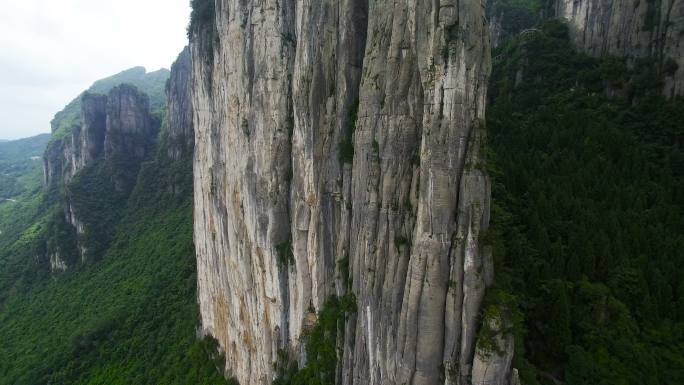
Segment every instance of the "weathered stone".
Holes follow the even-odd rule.
[[[112,89],[107,96],[106,127],[106,132],[104,139],[105,158],[110,158],[118,155],[127,159],[136,160],[143,160],[150,148],[150,139],[154,139],[156,135],[155,130],[151,123],[149,111],[149,99],[147,95],[141,92],[134,86],[123,84]]]
[[[167,98],[166,130],[163,137],[166,142],[167,155],[174,160],[178,160],[182,157],[192,155],[194,144],[194,134],[192,122],[191,77],[191,64],[189,50],[187,46],[179,55],[177,59],[171,68],[171,72],[166,91]]]
[[[479,311],[491,271],[490,258],[480,246],[480,236],[489,223],[489,180],[483,169],[484,119],[487,80],[490,68],[488,32],[481,1],[355,0],[216,0],[215,17],[191,30],[195,140],[195,238],[198,268],[198,292],[203,332],[216,337],[227,358],[226,371],[244,385],[270,384],[281,348],[302,363],[301,336],[312,320],[310,308],[320,310],[327,296],[344,294],[348,286],[339,262],[348,258],[352,290],[359,310],[346,321],[338,381],[342,384],[470,384]],[[291,247],[293,262],[279,254]]]
[[[472,385],[519,385],[519,380],[517,370],[511,368],[511,364],[514,353],[514,339],[512,335],[502,330],[503,327],[502,320],[490,320],[488,327],[497,332],[491,341],[493,350],[488,352],[480,346],[477,348],[473,364],[472,375]]]
[[[78,256],[65,255],[59,245],[55,245],[56,249],[48,252],[47,258],[53,271],[63,271],[69,267],[67,261],[87,261],[88,250],[81,241],[86,233],[86,226],[75,207],[68,189],[58,189],[59,186],[68,186],[76,174],[97,160],[117,157],[128,162],[141,162],[151,149],[156,135],[156,129],[152,123],[149,111],[148,97],[131,85],[121,85],[111,89],[108,95],[101,95],[85,92],[81,97],[81,107],[80,124],[73,126],[71,130],[60,138],[55,139],[50,142],[44,155],[44,171],[45,183],[51,194],[58,194],[62,201],[65,221],[74,228],[76,236],[76,248]],[[114,181],[118,189],[130,189],[131,186],[121,186],[125,182]]]

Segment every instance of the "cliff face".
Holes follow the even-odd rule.
[[[648,0],[631,2],[614,0],[557,0],[553,3],[556,17],[567,19],[571,26],[572,37],[578,47],[593,55],[600,56],[608,55],[625,56],[631,58],[652,58],[665,78],[663,93],[669,97],[684,94],[684,0]]]
[[[328,296],[354,293],[358,310],[346,320],[344,338],[339,341],[339,384],[468,384],[473,373],[478,314],[491,265],[487,251],[480,246],[480,236],[489,224],[489,181],[483,170],[484,110],[490,58],[484,7],[480,1],[336,1],[252,1],[218,0],[213,15],[191,28],[195,138],[195,239],[198,267],[198,293],[204,333],[216,337],[226,356],[228,373],[244,384],[270,384],[281,348],[301,363],[305,359],[300,341]],[[510,359],[507,355],[499,377],[507,382]]]
[[[98,247],[105,247],[99,239],[103,236],[93,234],[92,223],[87,223],[79,209],[87,206],[79,202],[77,196],[82,189],[79,184],[95,183],[104,187],[110,183],[114,190],[107,193],[114,197],[120,198],[128,194],[133,186],[130,176],[115,170],[104,180],[98,181],[95,171],[83,181],[73,184],[76,175],[99,161],[107,162],[116,160],[137,167],[151,149],[156,135],[156,128],[150,116],[148,97],[129,84],[112,88],[108,95],[84,93],[81,98],[80,124],[75,126],[61,138],[53,139],[46,150],[44,157],[44,174],[46,186],[51,190],[51,194],[57,194],[63,209],[64,221],[58,220],[47,249],[47,256],[52,270],[64,270],[77,261],[83,262],[88,259],[90,251],[85,240],[98,238]],[[90,222],[103,222],[102,218],[91,218]],[[96,223],[105,227],[105,223]],[[67,255],[74,252],[79,255]],[[63,235],[73,233],[73,236]]]
[[[164,138],[168,141],[167,150],[167,154],[169,158],[177,160],[186,155],[192,155],[194,146],[194,139],[191,88],[191,78],[192,74],[189,48],[186,47],[180,54],[171,69],[171,73],[166,90],[168,104],[167,105],[166,123],[168,128],[166,137]]]
[[[142,160],[150,148],[150,142],[156,135],[149,112],[149,104],[147,96],[132,86],[124,84],[114,88],[106,95],[84,93],[81,98],[81,111],[80,124],[76,125],[61,138],[55,139],[49,144],[44,157],[44,176],[46,186],[53,186],[68,183],[76,173],[95,160],[103,157],[108,159],[118,155],[132,159]]]

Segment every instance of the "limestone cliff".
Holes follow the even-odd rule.
[[[135,170],[117,170],[117,166],[108,167],[106,180],[96,180],[100,174],[94,172],[82,181],[73,182],[77,175],[92,165],[112,163],[131,165],[135,169],[152,149],[157,129],[150,115],[148,97],[133,86],[124,84],[112,88],[108,95],[85,93],[81,96],[80,124],[74,126],[60,137],[53,137],[46,150],[44,157],[44,171],[45,183],[52,196],[51,200],[62,207],[64,219],[56,221],[46,249],[52,271],[65,270],[72,264],[88,260],[93,251],[86,240],[98,238],[96,247],[103,248],[102,235],[91,226],[107,225],[102,218],[84,218],[82,211],[87,205],[78,199],[79,191],[89,195],[87,190],[111,185],[113,190],[107,191],[107,197],[102,197],[104,202],[115,197],[124,199],[133,187]],[[79,188],[85,184],[91,185],[88,189]],[[105,207],[91,211],[105,211]]]
[[[166,147],[169,158],[177,160],[184,156],[192,154],[194,145],[194,137],[192,115],[191,80],[191,63],[189,49],[186,47],[179,55],[172,67],[170,77],[166,87],[167,101],[167,109],[166,120],[167,130],[163,132],[164,138],[168,143]]]
[[[120,156],[130,160],[142,161],[152,148],[151,143],[156,137],[158,127],[153,127],[149,105],[149,97],[131,85],[123,84],[114,88],[110,91],[107,99],[106,122],[106,130],[104,138],[105,159]]]
[[[492,263],[480,239],[489,222],[489,180],[483,168],[484,118],[487,80],[490,69],[488,33],[482,1],[360,0],[219,0],[200,2],[190,29],[195,137],[195,238],[198,268],[198,291],[203,333],[215,336],[225,353],[228,374],[236,377],[242,385],[270,384],[282,350],[301,364],[306,360],[301,341],[328,297],[353,292],[358,311],[347,318],[339,347],[337,384],[469,384],[482,376],[473,367],[480,308]],[[508,382],[512,346],[497,365],[479,364],[498,369],[486,376]]]
[[[684,94],[684,0],[637,0],[633,1],[615,0],[554,0],[552,13],[557,17],[567,19],[571,26],[571,35],[578,47],[593,55],[599,56],[612,55],[633,58],[651,58],[665,79],[663,94],[669,97]]]

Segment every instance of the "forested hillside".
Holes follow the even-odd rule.
[[[684,171],[684,100],[666,100],[661,96],[662,74],[648,59],[630,63],[620,57],[594,58],[578,53],[569,42],[567,26],[558,20],[545,23],[538,31],[525,33],[502,43],[496,51],[487,118],[490,146],[490,168],[494,178],[492,224],[488,237],[495,247],[497,290],[490,293],[490,302],[513,296],[520,312],[517,316],[516,367],[521,369],[523,384],[684,384]]]
[[[196,271],[192,238],[192,146],[182,146],[182,153],[169,147],[192,139],[192,127],[180,126],[178,119],[165,113],[166,97],[155,107],[154,96],[166,81],[165,77],[136,89],[132,86],[122,86],[111,78],[95,83],[83,104],[78,98],[79,111],[66,114],[78,121],[73,130],[84,130],[86,141],[94,135],[93,114],[106,97],[92,93],[99,86],[124,111],[118,116],[109,106],[107,128],[148,129],[139,132],[123,131],[121,135],[106,139],[100,155],[81,164],[74,175],[62,169],[75,167],[76,163],[52,164],[84,158],[83,153],[96,144],[68,147],[58,138],[50,144],[60,150],[46,153],[46,171],[58,170],[46,176],[44,185],[40,166],[24,170],[18,178],[32,177],[32,188],[10,205],[0,204],[0,224],[3,230],[0,249],[0,384],[226,384],[221,372],[222,361],[212,340],[197,338]],[[48,253],[56,249],[64,261],[78,260],[79,247],[86,247],[92,259],[71,264],[55,264]],[[147,107],[146,98],[158,113],[148,121],[148,112],[140,110]],[[140,115],[140,119],[132,119],[132,111]]]
[[[0,205],[5,201],[15,198],[33,189],[40,187],[41,171],[41,158],[46,145],[50,138],[50,134],[43,134],[29,138],[17,140],[0,142]]]
[[[0,348],[0,384],[221,384],[226,382],[206,355],[213,349],[210,342],[198,342],[194,333],[197,313],[195,298],[195,264],[192,240],[191,201],[191,171],[188,159],[169,164],[168,160],[161,159],[144,164],[135,190],[129,200],[112,246],[101,261],[81,269],[36,282],[30,288],[11,297],[0,309],[0,337],[3,342]]]

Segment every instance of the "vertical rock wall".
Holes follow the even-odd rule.
[[[179,55],[177,59],[172,66],[169,80],[166,88],[167,102],[166,125],[166,130],[163,134],[164,140],[168,141],[166,146],[167,156],[174,160],[178,160],[193,153],[194,141],[193,122],[191,92],[191,64],[189,50],[187,46]]]
[[[156,137],[156,129],[150,116],[148,97],[133,86],[123,84],[111,89],[107,96],[85,92],[81,98],[81,107],[80,124],[75,126],[61,138],[54,138],[49,144],[44,155],[44,168],[45,184],[50,190],[50,194],[56,194],[63,209],[65,223],[73,229],[77,256],[65,255],[65,245],[55,244],[47,257],[52,271],[64,271],[69,267],[67,261],[86,261],[89,251],[82,241],[87,227],[75,206],[68,188],[62,188],[69,185],[77,173],[100,159],[110,160],[115,158],[127,164],[139,164],[152,149],[153,142]],[[115,186],[118,191],[130,191],[132,186],[121,178],[113,177]]]
[[[153,127],[150,115],[149,102],[149,97],[131,85],[123,84],[112,89],[108,95],[106,109],[106,131],[104,138],[105,157],[110,158],[118,155],[127,160],[143,160],[150,149],[152,141],[156,136],[156,128]]]
[[[577,46],[595,56],[613,55],[634,58],[652,57],[665,77],[663,93],[669,97],[684,94],[684,0],[556,0],[554,4],[555,16],[568,20],[571,26],[572,36]]]
[[[480,233],[487,228],[489,212],[489,182],[483,168],[484,112],[489,63],[488,33],[482,1],[354,0],[216,0],[214,16],[192,25],[191,46],[195,141],[195,238],[198,268],[198,290],[203,332],[216,337],[225,352],[228,372],[244,384],[270,384],[280,349],[301,360],[302,333],[329,296],[353,291],[359,310],[347,320],[339,363],[341,384],[470,384],[479,314],[490,262],[480,243]],[[510,360],[499,377],[508,379]],[[345,280],[347,260],[350,284]]]

